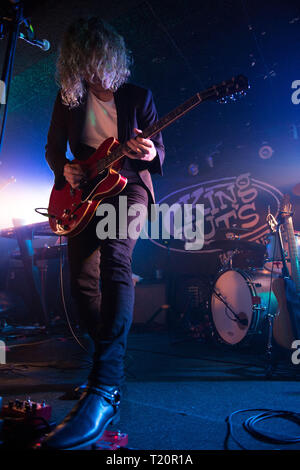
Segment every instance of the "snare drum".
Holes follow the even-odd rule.
[[[265,270],[244,271],[236,269],[230,269],[220,273],[215,282],[211,300],[211,314],[213,326],[216,334],[221,342],[231,345],[236,345],[251,337],[257,337],[262,331],[265,319],[269,309],[269,313],[275,315],[278,307],[276,298],[271,288],[271,278],[270,273]]]

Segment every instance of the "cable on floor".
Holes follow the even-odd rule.
[[[260,412],[260,413],[251,417],[246,419],[243,423],[244,428],[251,436],[260,441],[270,444],[282,444],[286,445],[293,444],[300,442],[300,434],[296,435],[278,434],[272,431],[266,431],[259,428],[258,424],[269,419],[280,418],[294,423],[300,426],[300,413],[284,410],[261,409],[244,409],[238,410],[232,413],[226,418],[227,426],[227,432],[224,443],[224,449],[228,451],[228,444],[230,436],[241,450],[250,450],[243,445],[238,439],[233,431],[233,425],[232,418],[238,414],[249,412]],[[281,450],[283,449],[274,448],[270,450]]]

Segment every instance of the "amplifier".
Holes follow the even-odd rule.
[[[141,282],[136,284],[135,289],[135,303],[133,317],[133,323],[146,323],[157,310],[163,305],[167,304],[166,288],[166,284],[161,282],[146,282]],[[165,322],[165,311],[163,311],[155,317],[154,321],[157,323],[164,324]]]

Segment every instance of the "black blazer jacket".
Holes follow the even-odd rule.
[[[87,96],[77,108],[70,108],[62,103],[60,91],[59,91],[56,98],[49,130],[46,148],[46,159],[50,167],[54,172],[56,181],[62,177],[64,165],[70,161],[66,158],[67,144],[69,142],[70,149],[74,157],[80,160],[87,158],[96,150],[81,143],[81,137],[83,130],[85,121]],[[134,136],[134,128],[144,129],[155,122],[158,118],[151,91],[132,84],[124,84],[114,93],[117,115],[118,139],[120,143],[124,143]],[[155,202],[151,173],[155,173],[162,174],[162,166],[165,154],[161,133],[157,133],[152,139],[157,151],[156,157],[150,162],[146,162],[130,159],[129,166],[138,173],[144,185],[148,190],[151,197],[149,202]]]

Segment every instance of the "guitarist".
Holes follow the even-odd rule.
[[[143,129],[157,121],[157,113],[150,90],[126,83],[129,76],[130,56],[123,39],[112,27],[99,18],[93,18],[79,19],[70,26],[64,35],[57,64],[58,79],[60,87],[55,103],[46,146],[46,159],[55,176],[55,184],[59,186],[65,179],[74,189],[78,188],[84,175],[79,165],[71,163],[66,157],[67,142],[75,159],[87,159],[106,138],[113,136],[128,147],[121,172],[129,181],[121,195],[127,197],[127,206],[137,203],[144,205],[146,214],[148,204],[155,201],[150,173],[162,173],[164,150],[161,134],[157,134],[152,140],[136,137]],[[95,343],[93,365],[88,378],[88,384],[79,401],[65,419],[47,438],[44,444],[47,448],[62,449],[74,449],[86,446],[99,439],[108,424],[114,421],[118,414],[120,390],[124,377],[124,357],[128,332],[131,325],[134,302],[134,292],[131,267],[132,254],[136,240],[129,238],[99,240],[95,230],[100,218],[94,217],[83,231],[67,241],[72,293],[78,305],[81,319]],[[118,207],[119,195],[105,199],[105,203],[111,203],[115,208],[119,220]],[[99,285],[101,279],[101,306]],[[132,218],[128,216],[128,225]]]

